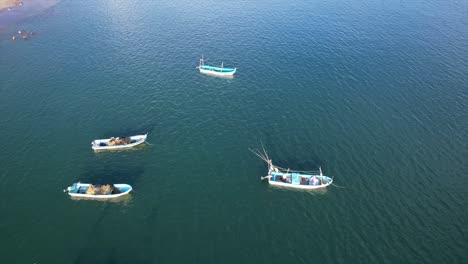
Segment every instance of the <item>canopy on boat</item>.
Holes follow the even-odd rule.
[[[204,66],[200,66],[200,69],[204,70],[208,70],[220,72],[231,72],[236,70],[233,68],[224,68],[211,66],[207,66],[203,65]]]

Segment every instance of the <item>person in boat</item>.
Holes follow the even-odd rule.
[[[291,176],[288,174],[283,174],[282,177],[282,181],[286,183],[291,183]]]
[[[310,185],[320,185],[320,179],[317,177],[315,176],[311,178],[310,181]]]

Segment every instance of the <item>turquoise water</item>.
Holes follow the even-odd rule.
[[[53,7],[7,27],[0,37],[0,133],[3,139],[0,155],[0,219],[2,262],[11,263],[462,263],[468,262],[467,214],[468,154],[468,4],[464,1],[312,1],[189,1],[185,0],[143,1],[62,1]],[[262,141],[276,165],[298,169],[316,169],[319,165],[340,186],[317,192],[277,189],[260,180],[268,168],[247,149],[259,147]],[[71,200],[62,190],[75,181],[102,183],[129,183],[135,190],[129,197],[113,202]],[[149,132],[149,145],[129,151],[94,153],[90,145],[92,139]],[[202,53],[207,64],[238,68],[233,80],[200,75],[195,68]],[[9,41],[9,35],[21,28],[38,32],[28,41]]]

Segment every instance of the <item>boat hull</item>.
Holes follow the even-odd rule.
[[[139,145],[145,142],[147,137],[147,135],[135,135],[137,136],[132,136],[131,135],[130,140],[135,142],[129,144],[121,145],[110,146],[106,145],[103,146],[102,144],[106,144],[112,139],[98,139],[91,142],[92,148],[92,149],[96,151],[101,150],[110,150],[125,149],[134,147]]]
[[[331,182],[330,182],[326,184],[314,186],[315,185],[299,185],[287,183],[278,182],[268,180],[269,184],[274,186],[278,186],[292,188],[310,190],[324,188],[325,188],[333,183]]]
[[[232,77],[236,71],[236,68],[222,68],[210,66],[198,66],[200,73],[210,75],[220,76],[227,77]]]
[[[236,71],[230,72],[219,72],[208,70],[204,70],[200,69],[200,73],[209,75],[224,76],[233,76],[235,72]]]
[[[83,193],[78,193],[77,190],[78,190],[82,187],[87,188],[91,184],[83,183],[76,183],[73,185],[74,189],[73,190],[69,190],[68,193],[71,197],[78,198],[82,198],[103,199],[110,199],[120,197],[126,195],[132,191],[132,186],[131,186],[127,184],[113,184],[114,188],[115,188],[119,189],[120,193],[116,194],[99,195],[95,195]]]

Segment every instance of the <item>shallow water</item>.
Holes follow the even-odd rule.
[[[2,258],[9,263],[317,263],[465,263],[467,259],[467,202],[468,62],[468,4],[462,0],[397,2],[377,1],[164,1],[63,1],[47,10],[8,27],[0,37],[0,134],[4,138],[0,155],[0,218]],[[317,192],[297,191],[271,187],[259,181],[268,167],[247,150],[259,146],[262,141],[276,165],[298,169],[316,169],[319,165],[340,186]],[[72,200],[61,191],[75,181],[98,183],[129,183],[135,190],[126,199],[112,202]],[[126,151],[93,153],[90,143],[92,139],[149,132],[149,145]],[[239,68],[233,80],[199,75],[195,68],[202,53],[207,64]],[[9,41],[9,34],[21,28],[38,32],[28,41]]]
[[[57,4],[61,0],[25,0],[27,1],[22,1],[23,5],[19,5],[13,6],[9,8],[0,9],[0,34],[3,35],[13,32],[17,32],[15,30],[11,30],[16,26],[21,26],[23,21],[31,17],[48,12],[50,8]]]

